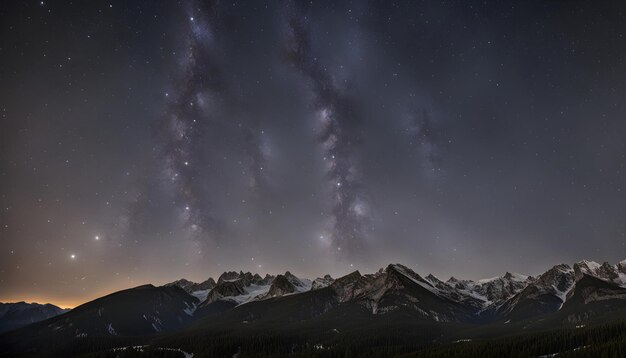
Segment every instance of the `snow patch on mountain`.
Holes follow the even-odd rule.
[[[112,323],[109,323],[106,327],[109,334],[112,335],[117,335],[116,331],[115,330],[112,325]]]
[[[311,288],[311,290],[314,290],[322,288],[327,287],[332,284],[335,280],[328,274],[323,277],[319,277],[315,279],[312,283]]]
[[[191,295],[199,299],[201,301],[199,302],[205,301],[210,291],[210,289],[205,289],[207,290],[202,290],[191,292]]]

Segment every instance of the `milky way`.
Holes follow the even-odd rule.
[[[360,175],[356,157],[361,138],[359,111],[346,94],[342,93],[329,70],[325,67],[311,50],[311,42],[305,10],[300,5],[291,10],[295,13],[288,19],[287,57],[290,63],[305,76],[313,93],[315,110],[319,128],[319,141],[322,146],[329,184],[332,188],[332,226],[329,239],[337,252],[362,253],[365,249],[369,223],[368,213],[369,209],[359,177]]]
[[[188,30],[186,50],[181,62],[180,78],[172,93],[165,94],[169,102],[161,128],[164,146],[159,157],[163,164],[162,174],[175,190],[175,199],[182,223],[187,229],[189,236],[201,244],[219,243],[228,236],[228,224],[215,214],[213,199],[216,188],[206,184],[214,180],[212,173],[221,171],[220,159],[227,160],[226,156],[218,158],[212,153],[220,150],[219,146],[213,146],[211,142],[215,134],[225,136],[226,140],[234,142],[242,148],[243,155],[242,174],[248,178],[251,197],[253,201],[265,187],[263,168],[265,162],[262,137],[263,132],[253,114],[236,109],[227,109],[241,105],[224,82],[224,76],[218,56],[220,37],[212,23],[219,21],[219,14],[213,2],[199,2],[188,9]]]
[[[33,300],[73,305],[120,289],[147,283],[160,284],[184,277],[199,282],[229,269],[274,274],[289,271],[302,277],[337,276],[353,271],[372,272],[395,261],[442,278],[461,272],[472,279],[500,275],[504,269],[533,275],[556,263],[582,260],[620,262],[626,245],[626,150],[625,23],[623,2],[547,2],[291,1],[287,2],[233,1],[141,1],[73,2],[0,0],[0,301]]]
[[[221,79],[220,67],[213,54],[216,39],[206,12],[211,10],[193,8],[189,12],[187,48],[181,66],[181,78],[174,92],[163,122],[162,128],[165,146],[162,151],[165,179],[171,181],[176,193],[175,198],[183,222],[192,235],[198,238],[207,237],[211,240],[216,240],[221,234],[221,223],[212,214],[210,193],[206,193],[201,181],[210,179],[198,177],[202,174],[198,168],[202,165],[211,165],[198,154],[198,143],[207,131],[219,130],[217,123],[220,119],[216,107],[223,98],[225,89]],[[166,93],[165,97],[170,97],[170,93]]]

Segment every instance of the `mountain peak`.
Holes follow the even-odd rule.
[[[323,276],[325,277],[320,278],[316,278],[312,283],[311,290],[314,290],[329,286],[330,285],[334,282],[334,279],[328,274],[327,274]]]
[[[296,289],[294,285],[287,277],[287,275],[283,275],[279,274],[273,281],[271,286],[266,296],[269,297],[283,296],[283,295],[295,292]]]
[[[138,286],[130,289],[134,290],[138,290],[149,289],[155,288],[155,286],[151,284],[146,284]]]
[[[506,280],[523,281],[528,280],[529,276],[516,273],[506,272],[504,276],[502,277]]]
[[[405,266],[401,264],[397,263],[393,264],[389,264],[386,269],[387,270],[395,270],[402,271],[407,270],[409,269]]]
[[[590,269],[596,269],[601,266],[600,265],[600,264],[594,261],[584,259],[574,264],[574,266],[585,267],[589,268]]]
[[[340,286],[350,282],[353,282],[357,280],[362,277],[362,276],[358,270],[350,273],[335,280],[331,286]]]
[[[574,272],[577,280],[581,279],[584,274],[590,275],[594,275],[601,265],[594,261],[585,260],[581,260],[573,265]]]
[[[444,282],[440,281],[437,277],[432,274],[428,274],[425,278],[427,280],[433,284],[434,285],[436,285]]]
[[[236,279],[243,275],[243,272],[239,273],[238,273],[235,271],[226,271],[220,275],[217,282],[218,284],[223,282],[226,281],[231,281]]]

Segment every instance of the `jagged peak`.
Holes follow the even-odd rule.
[[[235,271],[225,271],[225,272],[221,274],[218,278],[218,282],[220,282],[226,280],[230,280],[238,278],[242,273],[238,273]]]
[[[186,285],[190,285],[195,284],[195,282],[188,280],[184,278],[181,278],[179,279],[169,283],[165,284],[165,286],[170,286],[177,285],[175,286]]]
[[[173,282],[188,282],[193,283],[193,281],[188,280],[184,278],[181,278]]]
[[[512,280],[517,281],[524,281],[528,279],[530,277],[529,276],[516,273],[506,272],[503,278],[510,281]]]
[[[601,266],[600,264],[594,261],[583,259],[574,264],[574,266],[583,266],[588,268],[593,269],[597,268]]]
[[[397,263],[393,264],[389,264],[386,269],[387,270],[391,269],[394,270],[410,270],[409,268],[401,264]]]
[[[289,280],[287,280],[287,276],[282,274],[278,274],[274,279],[273,283],[271,284],[273,285],[277,284],[281,282],[289,282]]]
[[[501,279],[501,277],[499,276],[494,277],[481,279],[480,279],[476,282],[481,283],[488,283],[497,280]]]
[[[477,283],[482,284],[484,284],[496,281],[518,281],[523,282],[521,281],[526,281],[531,276],[524,275],[517,273],[505,272],[504,276],[499,276],[488,278],[481,279],[477,281]]]
[[[565,264],[558,264],[538,276],[537,279],[542,280],[540,279],[545,279],[549,277],[552,277],[556,275],[565,274],[570,274],[574,271],[569,265]]]
[[[558,264],[552,267],[551,270],[559,270],[563,272],[566,272],[572,270],[572,267],[569,265],[565,263],[560,263],[562,264]]]
[[[401,264],[395,263],[397,264],[392,264],[388,265],[384,272],[388,273],[397,273],[404,276],[409,276],[409,277],[422,279],[420,275],[416,273],[411,269]]]
[[[335,280],[336,281],[332,284],[340,283],[344,282],[358,279],[362,276],[361,273],[357,270],[356,270]]]
[[[311,289],[313,290],[329,286],[331,284],[335,281],[334,280],[329,274],[327,274],[322,277],[319,277],[314,280],[311,284]]]

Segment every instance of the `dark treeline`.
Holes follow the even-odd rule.
[[[443,357],[534,357],[558,353],[557,357],[626,357],[626,323],[618,323],[586,328],[557,330],[548,332],[482,341],[456,343],[427,348],[406,356],[410,357],[438,358]]]
[[[412,334],[403,334],[397,331],[361,332],[357,334],[347,333],[323,337],[314,337],[304,334],[282,334],[267,332],[235,332],[231,331],[218,333],[177,336],[170,336],[165,339],[143,340],[139,343],[134,338],[94,338],[79,340],[70,347],[56,347],[51,343],[43,355],[41,351],[22,355],[23,357],[40,356],[95,358],[106,358],[113,357],[128,358],[141,357],[180,358],[185,356],[175,348],[194,354],[194,358],[203,357],[285,357],[388,357],[392,356],[436,358],[443,357],[533,357],[558,353],[558,357],[626,357],[626,322],[576,329],[565,329],[486,340],[442,344],[422,343]],[[127,347],[123,349],[113,349],[116,347]]]

